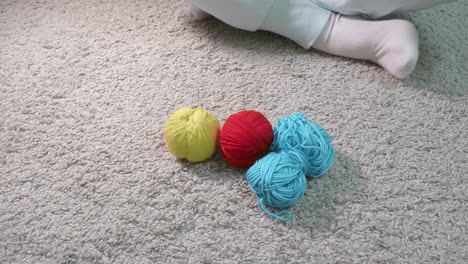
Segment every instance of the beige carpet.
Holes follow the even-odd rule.
[[[231,28],[213,19],[198,23],[189,22],[187,1],[157,0],[0,0],[0,263],[468,263],[468,141],[468,5],[466,0],[432,10],[404,15],[417,25],[421,36],[421,59],[411,79],[401,82],[373,64],[303,50],[291,42],[268,33],[248,33]],[[309,181],[305,197],[292,210],[294,219],[286,224],[272,219],[261,212],[244,179],[244,171],[229,168],[218,153],[212,160],[199,164],[178,163],[166,150],[161,134],[167,117],[179,107],[201,105],[210,110],[223,122],[231,114],[244,109],[262,111],[273,123],[282,116],[300,111],[325,128],[333,137],[338,155],[333,168],[322,179]]]

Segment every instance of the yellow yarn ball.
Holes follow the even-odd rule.
[[[220,125],[219,120],[212,114],[201,107],[194,109],[185,107],[180,109],[179,109],[171,115],[166,124],[164,136],[169,151],[175,156],[180,159],[186,159],[192,162],[198,162],[203,161],[211,157],[216,150]]]

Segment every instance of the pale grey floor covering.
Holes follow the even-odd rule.
[[[464,1],[427,11],[404,15],[417,25],[421,36],[421,59],[411,79],[401,82],[373,64],[303,50],[289,41],[268,33],[252,33],[236,30],[213,19],[198,23],[189,22],[186,1],[152,0],[77,0],[0,0],[0,263],[369,263],[468,263],[468,142],[468,20],[468,3]],[[208,162],[197,164],[178,162],[166,151],[162,136],[164,124],[171,112],[181,106],[205,106],[224,122],[229,115],[246,108],[263,112],[273,123],[282,116],[301,111],[328,130],[333,137],[337,152],[336,162],[330,172],[321,179],[309,181],[305,197],[293,209],[294,219],[286,224],[274,220],[260,212],[244,178],[244,171],[229,168],[219,153]]]

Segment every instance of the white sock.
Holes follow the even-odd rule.
[[[415,68],[419,54],[418,49],[419,44],[417,31],[411,23],[405,20],[396,19],[379,21],[369,20],[365,20],[359,17],[349,16],[343,16],[339,14],[333,13],[330,17],[328,22],[318,39],[313,43],[313,48],[332,54],[347,57],[372,61],[380,65],[393,75],[398,78],[402,79],[407,77]]]
[[[197,7],[196,8],[193,4],[191,7],[190,13],[191,11],[191,19],[192,17],[193,21],[197,21],[205,19],[211,16],[207,13]]]

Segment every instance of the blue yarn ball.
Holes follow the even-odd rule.
[[[284,208],[292,206],[303,197],[306,187],[307,182],[304,172],[307,162],[306,157],[299,152],[286,150],[278,152],[272,152],[256,162],[247,172],[246,179],[251,189],[259,199],[258,204],[261,209],[269,215],[284,221],[288,221],[291,217],[291,213],[287,210],[276,213],[271,212],[265,208],[265,204],[277,208]]]
[[[318,125],[307,119],[303,113],[298,113],[284,117],[277,122],[274,128],[274,140],[272,146],[272,151],[289,150],[294,150],[303,153],[307,159],[307,164],[305,174],[312,177],[319,177],[325,174],[330,168],[333,162],[335,155],[335,151],[332,144],[332,139],[326,131]]]

